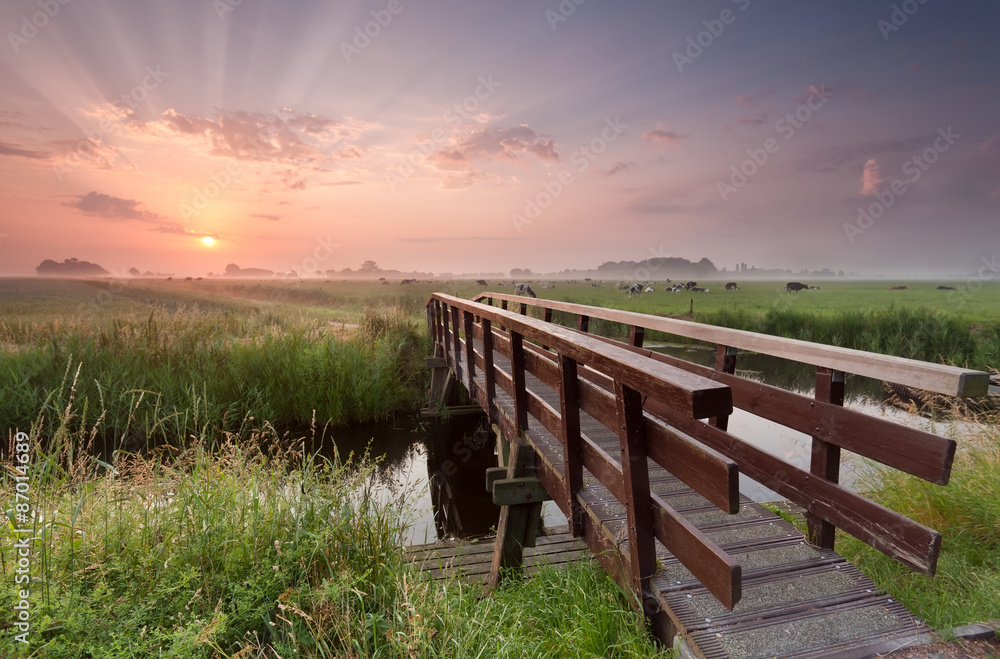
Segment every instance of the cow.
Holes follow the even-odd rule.
[[[740,290],[736,282],[729,282],[725,284],[725,291],[738,291]]]
[[[486,287],[488,286],[488,282],[487,281],[482,279],[478,279],[476,283],[480,286]]]
[[[413,279],[405,279],[401,280],[400,285],[406,285],[415,284],[417,280]]]
[[[953,291],[956,290],[955,288],[950,286],[941,285],[937,287],[937,290],[949,290]]]
[[[697,282],[693,281],[689,281],[684,284],[686,290],[690,291],[691,290],[696,287],[697,287]]]
[[[645,293],[654,292],[654,289],[651,287],[646,287],[644,290]]]
[[[643,285],[636,283],[631,285],[628,289],[628,294],[630,298],[634,296],[638,296],[642,294],[644,290]]]
[[[516,296],[518,295],[535,298],[537,297],[529,284],[516,284],[514,292]]]
[[[893,286],[889,287],[889,290],[907,290],[907,286],[903,285],[899,285],[897,286]]]
[[[690,292],[700,292],[711,293],[710,289],[695,286],[690,289]]]
[[[802,290],[807,290],[809,287],[805,284],[797,282],[788,282],[786,285],[786,292],[798,292]]]

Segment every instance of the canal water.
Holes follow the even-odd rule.
[[[368,451],[373,456],[384,456],[379,466],[376,491],[385,501],[398,500],[402,493],[410,503],[406,511],[409,524],[406,539],[407,544],[431,543],[446,537],[474,537],[489,534],[497,522],[498,512],[485,488],[484,470],[497,464],[494,443],[484,416],[474,415],[443,420],[412,420],[392,426],[380,424],[333,430],[332,435],[341,456]],[[728,431],[800,467],[809,469],[811,437],[737,409],[730,418]],[[945,435],[953,431],[947,421],[935,423],[889,404],[881,381],[849,375],[845,388],[845,406],[875,416]],[[751,353],[739,353],[736,374],[809,396],[814,394],[815,368],[773,357]],[[660,345],[647,348],[706,366],[714,365],[715,353],[713,348],[685,345]],[[741,474],[740,491],[758,502],[777,501],[783,497]],[[841,468],[841,482],[851,488],[866,467],[863,460],[846,453]],[[546,524],[565,525],[564,517],[551,501],[542,507]]]

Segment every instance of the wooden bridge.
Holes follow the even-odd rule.
[[[635,607],[646,615],[655,634],[668,646],[678,634],[699,657],[866,657],[911,643],[927,630],[911,614],[834,551],[835,529],[841,529],[919,572],[934,575],[941,535],[838,484],[842,449],[943,486],[948,483],[956,442],[843,407],[845,374],[856,374],[950,396],[985,396],[989,380],[986,373],[636,313],[495,293],[483,293],[473,301],[435,293],[427,303],[427,318],[435,348],[435,389],[447,375],[464,385],[498,431],[502,468],[489,471],[486,482],[501,510],[489,579],[490,586],[520,569],[524,547],[533,547],[539,531],[542,501],[552,499],[566,517],[570,533],[582,539],[606,571],[635,596]],[[733,406],[813,437],[810,469],[801,469],[727,431]],[[816,367],[816,386],[813,398],[737,376],[738,350],[767,354]],[[717,345],[715,369],[643,349],[644,336],[649,329]],[[787,522],[738,492],[741,472],[803,508],[808,516],[808,540]],[[627,326],[628,343],[587,333],[594,320]]]

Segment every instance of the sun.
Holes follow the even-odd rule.
[[[214,244],[215,240],[212,236],[206,236],[201,239],[202,243],[207,246],[211,246]]]

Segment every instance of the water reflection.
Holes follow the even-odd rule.
[[[493,437],[480,415],[453,418],[447,421],[412,419],[396,425],[382,424],[365,424],[332,430],[319,451],[332,457],[335,452],[344,460],[352,453],[361,457],[366,451],[373,457],[381,456],[376,469],[374,494],[382,502],[410,501],[408,508],[400,511],[408,523],[405,544],[423,544],[450,537],[472,537],[487,534],[496,524],[500,512],[485,489],[485,469],[496,465]]]

